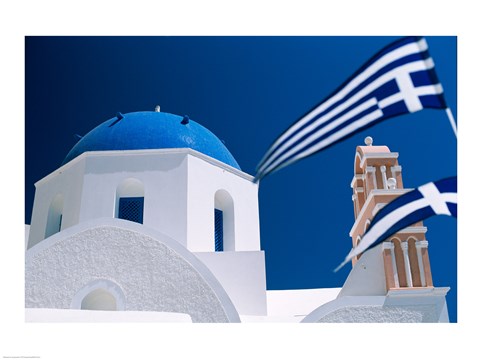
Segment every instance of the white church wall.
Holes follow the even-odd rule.
[[[135,179],[142,183],[144,191],[144,201],[143,224],[158,230],[175,239],[193,251],[214,251],[214,215],[215,201],[222,203],[223,198],[231,198],[231,207],[234,211],[225,211],[224,223],[230,222],[225,228],[224,251],[260,251],[258,200],[258,185],[253,183],[251,176],[207,156],[190,149],[163,149],[157,150],[109,151],[84,153],[37,183],[37,188],[32,217],[32,229],[29,242],[29,247],[44,239],[47,223],[49,206],[56,195],[63,194],[63,209],[62,229],[86,221],[98,218],[116,216],[117,188],[125,179]],[[231,238],[235,239],[232,245]]]
[[[391,292],[386,296],[346,296],[340,297],[319,307],[310,313],[302,322],[355,323],[427,323],[448,322],[448,315],[445,298],[448,288],[429,288],[431,289],[400,290]]]
[[[102,218],[77,225],[54,235],[27,251],[26,256],[25,281],[25,302],[27,308],[78,308],[81,299],[76,295],[87,287],[102,281],[115,284],[116,291],[122,294],[126,311],[150,311],[188,313],[194,322],[236,322],[240,320],[236,309],[220,283],[205,265],[176,241],[154,230],[132,222],[108,218]]]
[[[375,296],[377,295],[382,296],[386,294],[386,282],[383,255],[383,250],[382,246],[377,246],[364,253],[354,266],[348,276],[338,296],[351,296],[362,295]]]
[[[28,245],[28,241],[30,230],[30,225],[26,224],[25,227],[25,248],[26,250]]]
[[[275,317],[286,317],[288,316],[297,318],[299,321],[319,306],[335,299],[341,289],[339,288],[326,288],[322,289],[306,289],[284,290],[267,290],[267,297],[268,315]]]
[[[84,189],[82,199],[81,222],[101,217],[116,217],[116,194],[117,188],[125,179],[135,179],[143,183],[144,195],[143,225],[159,230],[186,246],[186,236],[187,190],[186,179],[187,175],[186,152],[174,149],[156,150],[115,151],[98,153],[90,153],[87,158]]]
[[[267,315],[266,290],[265,258],[263,251],[244,251],[238,252],[226,251],[224,252],[206,252],[194,253],[213,273],[229,295],[239,314],[244,315]]]
[[[214,219],[215,197],[218,191],[227,192],[233,202],[234,229],[233,230],[235,242],[234,248],[228,246],[229,239],[224,239],[226,250],[245,251],[260,251],[259,213],[258,208],[258,185],[252,182],[253,177],[230,167],[211,158],[206,161],[204,156],[189,156],[188,161],[188,249],[194,252],[210,252],[215,251],[214,244]],[[228,217],[230,214],[223,215]]]
[[[29,248],[43,240],[45,237],[50,206],[55,197],[60,194],[63,198],[63,204],[61,224],[61,228],[65,229],[78,223],[80,207],[79,207],[83,184],[83,174],[86,161],[82,158],[61,167],[36,183],[36,188],[31,220],[31,227],[28,244]]]
[[[418,307],[418,309],[423,309],[427,307],[433,307],[434,309],[436,322],[443,322],[448,323],[449,321],[446,299],[446,295],[450,289],[449,287],[435,287],[431,288],[396,289],[388,292],[384,305],[393,307],[397,306]]]

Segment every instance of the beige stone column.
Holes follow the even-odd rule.
[[[391,242],[383,242],[384,265],[387,291],[390,289],[399,287],[398,273],[396,263],[394,251],[394,244]]]
[[[420,249],[421,256],[423,269],[425,280],[425,286],[428,287],[433,287],[433,283],[430,264],[429,260],[428,251],[428,241],[424,240],[419,242],[421,244]]]
[[[408,287],[412,287],[413,285],[411,270],[409,258],[408,249],[408,243],[404,240],[401,244],[401,248],[403,253],[405,266],[405,273]]]
[[[422,253],[422,249],[428,247],[428,243],[425,239],[424,241],[417,241],[415,245],[416,247],[417,254],[419,267],[420,273],[421,283],[422,287],[425,287],[426,285],[425,273],[423,264]]]
[[[386,166],[384,165],[383,164],[380,168],[381,172],[382,182],[382,187],[383,189],[387,189],[387,181]]]
[[[372,190],[377,189],[376,172],[376,168],[372,166],[367,166],[366,169],[366,181],[368,189],[368,193]],[[367,194],[364,195],[367,197]]]

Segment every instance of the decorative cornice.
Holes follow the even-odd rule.
[[[428,242],[427,240],[423,240],[421,241],[417,241],[416,244],[415,243],[417,249],[426,248],[428,248]]]
[[[60,167],[35,183],[35,186],[39,185],[47,181],[83,160],[87,158],[100,157],[123,156],[161,155],[178,154],[187,154],[203,160],[213,165],[235,174],[249,181],[253,181],[254,177],[244,172],[222,162],[195,150],[188,148],[169,148],[167,149],[155,149],[133,150],[120,150],[98,151],[91,151],[85,152]]]
[[[394,244],[393,243],[388,241],[384,241],[382,244],[383,250],[390,250],[394,248]]]
[[[428,228],[424,226],[418,226],[414,227],[408,227],[401,230],[396,233],[400,233],[405,234],[408,233],[420,234],[424,234],[427,232]]]
[[[362,160],[361,158],[360,167],[363,168],[367,159],[396,159],[398,158],[398,154],[397,152],[393,152],[387,153],[380,152],[376,153],[368,153],[364,154]]]
[[[389,297],[403,297],[424,296],[446,296],[451,287],[423,287],[421,288],[408,288],[390,289],[386,296]]]

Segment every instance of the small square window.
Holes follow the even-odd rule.
[[[119,205],[118,218],[135,222],[142,224],[143,222],[144,197],[125,197],[119,199]]]

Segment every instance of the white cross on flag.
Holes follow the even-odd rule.
[[[447,215],[457,217],[457,176],[433,182],[427,183],[395,199],[380,210],[373,219],[368,230],[361,239],[358,245],[352,249],[345,259],[334,271],[337,271],[353,258],[374,247],[404,228],[434,215]]]
[[[435,73],[433,61],[428,52],[428,47],[425,39],[421,37],[406,37],[384,48],[362,67],[334,93],[303,116],[275,140],[257,167],[256,182],[271,173],[328,147],[362,130],[388,118],[415,112],[427,108],[447,109],[442,87]]]

